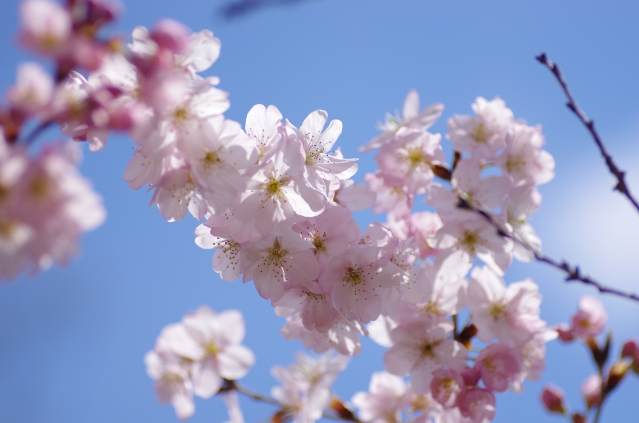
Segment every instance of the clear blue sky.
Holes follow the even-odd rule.
[[[158,18],[172,17],[197,30],[209,28],[222,40],[222,55],[210,72],[221,77],[221,88],[230,92],[231,108],[226,117],[242,122],[252,104],[275,104],[290,121],[299,125],[308,113],[320,107],[345,124],[339,143],[346,157],[355,157],[357,148],[376,134],[375,123],[388,111],[399,109],[409,88],[418,89],[423,103],[442,102],[447,106],[443,117],[431,130],[445,132],[445,119],[456,113],[468,114],[476,96],[501,96],[518,117],[543,126],[548,148],[557,161],[557,178],[541,188],[544,200],[533,221],[548,254],[580,263],[584,271],[613,286],[639,292],[639,217],[620,195],[611,192],[613,183],[584,128],[573,118],[554,79],[533,57],[543,51],[560,64],[579,102],[594,121],[639,194],[639,3],[635,1],[553,1],[329,0],[312,0],[266,9],[228,23],[214,13],[223,1],[131,0],[116,30],[128,35],[135,25],[151,26]],[[197,224],[192,218],[169,224],[148,204],[150,193],[130,191],[121,177],[134,148],[127,138],[112,138],[105,151],[86,155],[82,170],[104,197],[109,216],[106,224],[82,239],[82,256],[67,266],[0,286],[0,422],[100,423],[127,422],[176,422],[172,407],[157,404],[142,361],[163,326],[179,320],[183,314],[205,303],[217,310],[236,308],[244,313],[247,324],[246,344],[256,352],[258,362],[245,379],[246,385],[266,393],[274,384],[269,367],[292,361],[300,343],[284,341],[278,334],[282,321],[248,284],[222,282],[210,268],[211,253],[195,246],[192,233]],[[583,347],[553,344],[548,349],[548,369],[541,383],[527,383],[523,395],[498,395],[497,422],[561,421],[540,409],[538,398],[545,381],[564,387],[574,408],[582,408],[578,387],[593,368]],[[559,273],[536,264],[515,264],[505,279],[510,282],[533,276],[543,293],[542,317],[551,323],[567,320],[587,288],[563,283]],[[31,57],[15,48],[18,0],[4,0],[0,14],[0,84],[5,89],[14,81],[16,65]],[[361,356],[355,358],[334,387],[347,400],[358,390],[367,390],[371,371],[383,370],[383,349],[367,341]],[[605,297],[616,345],[632,334],[639,335],[639,304]],[[637,376],[630,377],[606,405],[602,422],[636,422]],[[193,422],[223,422],[228,417],[219,400],[197,401]],[[248,423],[267,418],[272,408],[242,401]],[[373,154],[361,156],[359,178],[374,168]],[[375,217],[361,212],[359,220],[363,226]]]

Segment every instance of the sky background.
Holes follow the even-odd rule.
[[[375,123],[388,111],[400,110],[407,91],[417,88],[423,105],[442,101],[447,109],[431,131],[446,133],[445,119],[455,114],[470,114],[474,98],[501,96],[519,119],[543,126],[547,149],[556,159],[556,178],[540,189],[545,199],[532,220],[548,255],[581,264],[581,270],[612,287],[639,292],[639,215],[620,194],[610,191],[615,184],[583,126],[568,112],[563,95],[552,75],[533,58],[543,51],[560,65],[580,105],[593,120],[620,167],[628,171],[628,182],[639,193],[639,2],[634,1],[476,0],[449,2],[434,0],[310,0],[266,8],[228,22],[216,13],[224,1],[179,0],[127,1],[123,18],[112,30],[127,36],[136,25],[152,26],[156,20],[171,16],[195,30],[210,29],[223,41],[221,57],[208,73],[221,77],[220,87],[230,93],[231,107],[225,117],[243,123],[247,112],[255,103],[274,104],[298,127],[309,112],[321,108],[343,122],[344,130],[337,143],[347,157],[361,157],[356,181],[375,168],[373,153],[358,155],[357,148],[376,135]],[[285,341],[278,333],[283,322],[249,284],[223,282],[210,268],[211,252],[195,247],[193,232],[198,223],[192,218],[169,224],[149,205],[150,192],[131,191],[121,177],[134,149],[130,139],[113,137],[103,152],[86,154],[82,170],[105,200],[109,218],[103,226],[82,238],[82,255],[67,266],[0,285],[0,422],[95,422],[177,422],[172,407],[158,404],[142,360],[162,328],[205,303],[218,311],[235,308],[243,312],[247,328],[245,344],[256,353],[257,363],[241,383],[266,394],[277,382],[269,375],[272,365],[291,363],[302,344]],[[542,410],[538,399],[545,382],[564,387],[572,409],[584,409],[578,387],[595,368],[582,345],[548,344],[548,367],[541,382],[526,383],[524,394],[497,394],[497,423],[561,421]],[[585,286],[563,283],[561,274],[542,265],[515,263],[506,276],[507,283],[533,277],[544,297],[541,316],[551,324],[568,321],[581,295],[596,293]],[[17,65],[34,57],[15,47],[19,1],[3,0],[0,14],[0,86],[4,91],[13,82]],[[367,391],[371,372],[383,370],[384,349],[365,339],[362,355],[355,357],[333,387],[346,400],[357,391]],[[620,344],[630,336],[639,334],[639,304],[607,296],[601,297],[608,311],[617,356]],[[638,376],[632,374],[606,404],[601,422],[637,422]],[[197,400],[193,422],[223,423],[228,418],[220,400]],[[241,400],[247,423],[268,418],[274,407]],[[356,214],[362,227],[383,217],[364,212]]]

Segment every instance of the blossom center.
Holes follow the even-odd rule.
[[[215,357],[220,350],[220,349],[216,344],[215,342],[211,341],[206,347],[206,351],[208,354],[209,355]]]
[[[406,160],[407,158],[410,167],[412,169],[422,166],[424,164],[428,164],[428,161],[426,157],[420,149],[413,147],[411,148],[406,148],[407,152]]]
[[[325,252],[326,248],[324,236],[320,236],[319,233],[316,232],[312,241],[313,246],[314,245],[316,254],[320,252]]]
[[[346,273],[345,281],[349,283],[357,285],[362,283],[363,281],[363,273],[362,269],[355,269],[351,267],[348,267]]]
[[[268,249],[268,258],[272,264],[277,267],[281,267],[284,258],[288,253],[288,251],[282,249],[278,240],[276,239],[274,245]]]
[[[174,118],[175,122],[182,122],[187,119],[188,115],[188,110],[184,107],[179,107],[174,113]]]
[[[203,164],[203,167],[208,170],[215,164],[221,161],[217,153],[209,151],[208,150],[205,156],[202,160]]]
[[[489,312],[493,317],[496,320],[504,314],[506,306],[506,304],[503,304],[495,303],[490,306]]]
[[[460,244],[464,245],[470,252],[474,252],[476,245],[480,242],[480,238],[477,231],[465,230],[460,240]]]
[[[274,179],[270,179],[269,181],[265,183],[265,188],[268,194],[271,196],[279,195],[281,192],[281,186],[283,185],[281,181]]]
[[[489,135],[485,128],[483,123],[479,123],[476,127],[475,125],[473,132],[471,136],[475,141],[479,143],[486,144],[488,140]]]
[[[527,163],[519,156],[515,156],[509,155],[507,160],[505,164],[505,166],[509,173],[513,173],[518,171]]]
[[[29,190],[31,194],[35,197],[45,197],[49,190],[49,185],[47,180],[44,176],[39,176],[34,179],[29,186]]]

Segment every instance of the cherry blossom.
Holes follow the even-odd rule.
[[[358,414],[360,419],[365,422],[378,423],[394,423],[401,420],[401,413],[403,408],[407,405],[408,399],[406,395],[407,391],[407,387],[402,378],[385,372],[374,372],[371,376],[369,388],[369,392],[359,392],[354,395],[351,401],[359,410]]]
[[[426,392],[430,386],[434,371],[443,366],[460,371],[466,366],[467,350],[456,341],[448,338],[454,326],[451,321],[444,317],[438,317],[427,320],[423,319],[401,324],[390,333],[394,345],[384,354],[384,362],[388,371],[401,377],[410,372],[414,390],[419,393]]]
[[[572,317],[572,325],[574,336],[581,338],[591,337],[596,335],[603,331],[607,321],[607,315],[600,300],[591,296],[583,296],[579,302],[579,311]]]
[[[416,90],[411,90],[407,95],[403,106],[402,117],[387,114],[385,122],[378,125],[379,129],[384,131],[368,143],[360,148],[360,152],[366,151],[381,147],[389,140],[393,138],[396,132],[403,127],[424,130],[428,129],[441,115],[444,108],[444,104],[436,103],[431,105],[419,111],[419,96]]]
[[[513,283],[506,287],[500,277],[486,267],[474,269],[471,274],[471,280],[468,287],[469,303],[474,323],[479,330],[477,337],[487,343],[496,337],[501,340],[515,344],[520,344],[529,340],[540,330],[544,328],[544,323],[539,318],[539,306],[542,298],[538,293],[538,288],[531,279],[520,282]]]

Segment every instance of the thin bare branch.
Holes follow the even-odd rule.
[[[532,253],[536,261],[545,263],[565,273],[565,281],[570,282],[577,281],[595,288],[602,294],[609,294],[639,302],[639,296],[633,293],[628,293],[612,288],[603,285],[591,278],[582,274],[578,265],[573,265],[564,260],[560,261],[547,256],[534,248],[516,236],[500,221],[488,210],[474,206],[462,197],[458,197],[457,207],[474,212],[481,216],[492,225],[500,236],[510,239]]]
[[[558,81],[568,100],[567,106],[587,128],[600,151],[610,172],[616,177],[617,183],[614,189],[627,197],[638,212],[639,210],[639,204],[631,193],[629,188],[625,181],[625,172],[620,169],[614,162],[612,157],[607,150],[596,129],[593,120],[588,118],[575,101],[561,72],[558,66],[547,58],[546,54],[543,53],[535,58],[550,70]]]
[[[273,398],[253,391],[243,386],[239,385],[236,381],[230,380],[224,380],[224,384],[217,394],[231,391],[235,391],[255,401],[266,403],[279,407],[284,414],[291,410],[285,405]],[[345,421],[355,423],[361,423],[361,421],[349,410],[342,405],[343,409],[341,410],[325,410],[322,415],[323,418],[334,420]],[[338,404],[343,404],[340,400]]]

